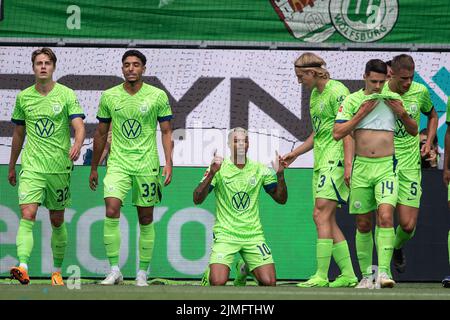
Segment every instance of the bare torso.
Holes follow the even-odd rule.
[[[354,131],[355,145],[355,151],[356,155],[364,157],[373,158],[377,158],[389,156],[394,154],[394,133],[389,131],[374,130],[366,129],[360,129]]]

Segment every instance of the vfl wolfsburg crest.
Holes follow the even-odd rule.
[[[141,113],[147,113],[149,111],[149,107],[148,104],[144,103],[143,103],[140,108]]]
[[[122,132],[125,137],[129,139],[134,139],[138,137],[141,133],[142,131],[142,127],[140,123],[137,120],[133,119],[128,119],[122,123]]]
[[[35,124],[35,131],[37,135],[43,138],[47,138],[53,135],[53,134],[55,130],[55,126],[53,122],[49,119],[47,118],[44,118],[37,120]]]
[[[62,110],[62,106],[60,105],[53,105],[52,108],[53,108],[53,112],[56,114],[60,113]]]
[[[348,40],[355,42],[371,42],[378,41],[389,33],[393,28],[397,20],[398,14],[398,0],[271,0],[272,4],[289,31],[293,36],[306,42],[323,42],[333,35],[336,31]]]

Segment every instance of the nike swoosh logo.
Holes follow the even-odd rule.
[[[270,258],[271,257],[265,257],[267,258],[263,258],[263,262],[264,261]]]
[[[415,198],[409,198],[406,200],[415,200]]]
[[[223,183],[228,184],[232,183],[232,181],[226,181]]]
[[[124,107],[120,108],[116,108],[115,110],[116,112],[122,110]]]

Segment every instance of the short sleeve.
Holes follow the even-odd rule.
[[[419,103],[420,103],[420,111],[425,114],[428,115],[432,111],[433,107],[430,94],[428,89],[425,87],[422,92]]]
[[[110,121],[112,120],[107,96],[103,93],[101,96],[99,104],[99,106],[97,114],[97,119],[101,122],[108,123],[112,122]]]
[[[347,96],[339,107],[335,120],[336,123],[342,123],[351,120],[353,116],[351,98],[351,96]]]
[[[72,90],[71,92],[68,96],[68,102],[67,100],[68,107],[68,111],[69,119],[72,120],[75,118],[79,117],[83,119],[85,118],[85,115],[74,92]]]
[[[263,187],[266,192],[270,192],[277,187],[277,180],[275,171],[271,168],[265,167],[266,166],[261,166],[261,172],[263,183]]]
[[[16,101],[15,108],[14,108],[12,116],[11,121],[17,125],[25,125],[25,115],[23,109],[23,105],[22,107],[20,95],[18,95],[16,99]]]
[[[159,122],[170,121],[173,117],[167,94],[164,92],[162,92],[158,99],[158,112],[157,117]]]
[[[348,89],[343,85],[337,87],[336,88],[331,96],[331,100],[330,102],[333,107],[334,113],[336,116],[338,112],[340,107],[345,99],[350,93]]]

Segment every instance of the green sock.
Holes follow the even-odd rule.
[[[375,246],[377,251],[378,246],[377,239],[378,239],[379,229],[380,229],[377,224],[375,227]]]
[[[61,268],[64,258],[66,248],[67,244],[67,231],[66,224],[62,223],[58,228],[52,225],[51,246],[53,255],[54,267],[57,268]]]
[[[384,228],[380,227],[378,237],[378,243],[379,245],[377,250],[378,258],[378,266],[379,272],[383,272],[390,273],[390,265],[393,252],[393,248],[395,236],[394,228]]]
[[[153,251],[154,246],[155,236],[154,224],[153,223],[146,225],[140,225],[139,251],[139,269],[141,270],[148,271],[149,265],[152,257]]]
[[[119,222],[118,217],[117,219],[105,217],[104,224],[104,243],[106,251],[107,256],[111,266],[119,266],[119,258],[121,238]]]
[[[395,237],[394,246],[395,249],[398,249],[402,248],[405,243],[413,237],[415,233],[415,228],[411,234],[407,233],[402,229],[400,225],[396,228],[396,233]]]
[[[33,239],[33,231],[34,221],[26,220],[22,218],[20,221],[16,239],[17,252],[20,263],[27,264],[31,254],[33,247],[34,242]]]
[[[333,245],[332,254],[332,255],[338,266],[341,271],[342,275],[349,277],[354,278],[355,276],[352,264],[349,250],[348,245],[346,240],[340,242]]]
[[[357,230],[356,235],[356,246],[357,256],[361,272],[363,276],[372,276],[372,267],[373,245],[374,245],[373,240],[373,236],[372,231],[366,233],[362,233]]]
[[[332,254],[333,244],[333,239],[318,239],[317,244],[316,250],[317,264],[317,270],[316,275],[323,279],[328,279],[328,272],[331,258]]]

